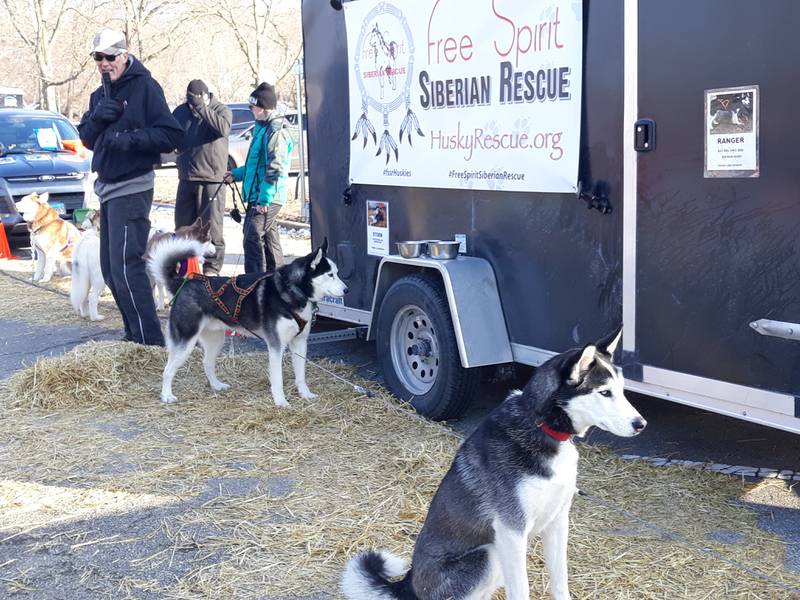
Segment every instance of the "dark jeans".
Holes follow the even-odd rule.
[[[279,204],[270,204],[265,214],[256,213],[255,205],[249,208],[246,215],[244,225],[244,238],[245,272],[252,273],[272,271],[281,266],[284,262],[277,222],[278,215],[283,206]]]
[[[180,179],[177,190],[174,216],[175,220],[175,228],[192,224],[199,216],[203,222],[209,222],[211,241],[216,249],[214,256],[206,258],[203,269],[205,275],[219,275],[224,263],[225,247],[223,232],[223,221],[225,202],[225,186],[217,182],[185,181]]]
[[[100,245],[101,270],[105,281],[112,293],[123,320],[126,337],[136,342],[149,345],[164,345],[164,340],[156,310],[151,286],[143,258],[150,228],[149,214],[153,198],[153,189],[146,191],[119,197],[103,202],[101,206]]]

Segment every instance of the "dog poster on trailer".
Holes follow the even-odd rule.
[[[729,88],[705,90],[705,177],[759,177],[759,85]]]
[[[388,203],[386,202],[371,200],[367,200],[366,204],[367,216],[367,253],[370,255],[381,256],[385,256],[389,255],[389,216]]]
[[[582,2],[577,0],[409,0],[397,1],[360,0],[344,3],[348,50],[350,129],[350,180],[355,183],[401,186],[514,191],[575,193],[578,170],[582,74]]]

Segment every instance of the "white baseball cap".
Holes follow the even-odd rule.
[[[127,45],[125,35],[119,31],[111,29],[103,29],[95,35],[90,53],[91,54],[98,52],[109,55],[118,55],[127,51]]]

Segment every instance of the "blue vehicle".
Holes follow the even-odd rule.
[[[40,110],[10,109],[0,109],[0,181],[0,198],[10,196],[11,203],[6,200],[0,201],[0,217],[9,237],[28,236],[28,228],[15,206],[22,197],[33,192],[49,194],[49,201],[63,218],[70,218],[75,209],[85,207],[92,190],[90,174],[91,152],[82,146],[76,128],[64,117],[56,113]]]

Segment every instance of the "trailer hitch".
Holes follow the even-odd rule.
[[[596,209],[603,214],[609,214],[614,210],[608,198],[606,190],[607,186],[602,183],[597,184],[592,192],[583,191],[583,182],[579,180],[577,186],[576,195],[577,199],[584,200],[587,204],[587,209]]]

